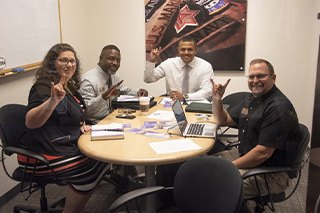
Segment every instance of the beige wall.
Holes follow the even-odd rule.
[[[320,3],[316,0],[294,0],[290,1],[280,0],[249,0],[248,4],[246,50],[246,72],[236,72],[215,71],[215,81],[222,83],[228,78],[232,79],[227,89],[227,94],[242,90],[248,90],[246,76],[249,62],[254,58],[260,57],[268,60],[274,65],[277,76],[276,84],[292,101],[300,118],[300,122],[305,123],[311,130],[315,83],[318,42],[318,37],[320,33],[320,21],[316,19],[320,9]],[[115,44],[120,48],[122,57],[121,65],[119,72],[127,85],[134,88],[144,87],[149,90],[152,95],[162,94],[165,90],[163,81],[151,84],[143,83],[143,74],[145,62],[144,0],[93,0],[89,1],[83,0],[61,0],[61,13],[63,41],[72,44],[81,56],[84,72],[92,68],[97,63],[102,47],[108,44]]]
[[[246,76],[248,68],[248,63],[254,58],[261,57],[267,59],[274,65],[277,76],[277,85],[289,98],[293,103],[301,121],[311,130],[312,120],[317,60],[320,30],[320,20],[317,20],[317,15],[320,11],[320,0],[248,0],[246,50],[246,72],[235,72],[215,71],[215,82],[224,83],[228,77],[232,79],[225,94],[247,90]],[[152,95],[162,94],[165,90],[165,84],[163,80],[152,84],[143,83],[143,72],[145,64],[144,0],[60,0],[61,10],[61,20],[63,41],[71,44],[80,55],[83,71],[89,70],[97,63],[101,49],[107,44],[115,44],[120,48],[122,57],[121,66],[119,71],[128,86],[135,88],[143,87],[149,90]],[[0,106],[9,103],[27,103],[27,96],[32,83],[34,72],[4,78],[0,78]],[[0,177],[3,181],[0,185],[0,196],[14,184],[7,179],[0,168]]]

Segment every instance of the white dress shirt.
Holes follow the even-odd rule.
[[[146,68],[144,72],[144,82],[149,83],[155,82],[164,77],[166,78],[166,91],[174,90],[182,92],[183,78],[185,70],[185,64],[180,57],[174,57],[166,60],[160,64],[156,68],[154,63],[147,61],[146,64]],[[194,59],[188,64],[191,68],[189,72],[189,82],[188,101],[197,100],[210,100],[212,93],[212,85],[209,78],[213,78],[213,70],[211,64],[204,60],[198,57],[194,57]]]

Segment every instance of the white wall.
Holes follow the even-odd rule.
[[[258,0],[249,2],[248,9],[247,46],[246,57],[248,65],[250,60],[256,57],[260,57],[268,59],[274,66],[277,77],[277,85],[289,98],[295,107],[301,122],[306,124],[311,131],[315,87],[316,67],[318,51],[318,39],[320,32],[320,20],[317,20],[317,15],[320,11],[320,5],[319,1],[294,0],[295,1],[269,1]]]
[[[289,98],[293,102],[301,122],[307,125],[310,131],[312,123],[316,70],[320,30],[320,20],[317,20],[317,13],[320,13],[320,0],[248,0],[246,48],[246,71],[241,73],[229,71],[215,71],[215,81],[222,83],[228,78],[232,79],[225,94],[247,90],[246,76],[249,62],[254,58],[261,57],[267,59],[274,65],[277,76],[277,85]],[[120,48],[122,57],[121,65],[119,72],[128,86],[135,88],[147,88],[152,95],[162,94],[165,90],[165,84],[163,80],[152,84],[143,83],[143,74],[145,63],[145,55],[144,6],[144,0],[60,0],[60,6],[63,41],[71,44],[80,55],[83,71],[91,69],[98,61],[102,47],[108,44],[115,44]],[[9,103],[27,103],[27,96],[32,83],[34,72],[18,75],[0,79],[0,106]],[[0,184],[0,197],[10,185],[8,179],[0,173],[0,177],[5,184]]]
[[[146,84],[143,80],[143,74],[145,63],[145,50],[144,11],[144,0],[93,0],[89,1],[85,0],[64,0],[60,2],[61,6],[61,15],[62,23],[63,41],[71,44],[78,52],[82,59],[83,69],[84,72],[94,67],[98,62],[101,51],[104,46],[110,44],[114,44],[119,47],[121,54],[121,65],[118,71],[123,79],[126,85],[133,88],[147,88],[152,95],[159,95],[165,93],[165,83],[163,79],[158,82],[153,84]],[[70,11],[80,11],[81,16],[71,13],[70,16]],[[86,34],[83,36],[84,29],[86,30]]]
[[[276,84],[289,98],[293,102],[301,122],[305,124],[311,129],[315,86],[316,66],[318,50],[318,37],[320,33],[320,20],[317,20],[317,15],[320,11],[320,0],[248,0],[246,50],[246,72],[215,71],[215,81],[222,83],[228,78],[232,79],[227,89],[226,94],[232,93],[236,91],[248,90],[246,76],[249,62],[253,59],[260,57],[269,60],[274,66],[277,77]],[[121,65],[119,72],[128,86],[135,88],[145,87],[153,95],[160,95],[165,91],[164,80],[151,84],[143,83],[143,74],[145,63],[145,50],[144,9],[144,0],[96,0],[86,1],[62,0],[61,5],[61,12],[63,41],[72,44],[81,56],[84,72],[90,69],[97,63],[102,47],[108,44],[115,44],[120,48],[122,57]]]

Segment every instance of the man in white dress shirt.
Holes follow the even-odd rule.
[[[155,65],[161,52],[161,47],[152,49],[150,53],[150,59],[146,63],[146,68],[144,72],[144,81],[147,83],[155,82],[164,77],[166,78],[166,88],[167,94],[174,100],[178,98],[181,101],[206,100],[211,100],[211,95],[212,87],[210,80],[213,76],[213,70],[210,63],[200,58],[195,56],[197,49],[195,40],[192,37],[188,36],[180,40],[177,47],[179,56],[165,60],[157,66]],[[189,68],[185,68],[187,64]],[[186,73],[188,76],[184,77]]]

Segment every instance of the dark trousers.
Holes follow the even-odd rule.
[[[170,164],[157,166],[156,179],[156,184],[161,186],[170,187],[174,186],[174,179],[178,170],[183,163],[184,162],[180,163]],[[167,190],[163,192],[158,194],[159,200],[163,203],[165,207],[169,208],[173,206],[175,206],[174,196],[173,195],[173,191],[171,190]]]

